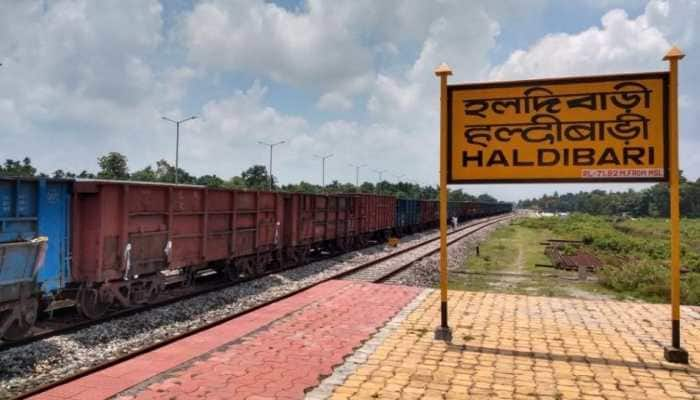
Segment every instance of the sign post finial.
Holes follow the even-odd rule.
[[[452,75],[452,70],[447,64],[443,62],[439,66],[435,68],[434,72],[436,76],[447,76]]]
[[[679,60],[685,57],[685,55],[679,47],[673,46],[667,53],[664,57],[663,60]]]

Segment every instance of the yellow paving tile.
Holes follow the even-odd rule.
[[[332,398],[434,398],[456,399],[460,398],[619,399],[700,399],[700,368],[693,362],[700,349],[700,320],[688,316],[682,322],[683,344],[691,356],[691,366],[674,366],[663,361],[663,347],[670,339],[670,306],[600,300],[585,300],[471,292],[450,292],[449,315],[454,338],[451,344],[433,340],[433,330],[439,323],[439,292],[433,291],[378,347],[365,363],[357,369],[335,391]]]

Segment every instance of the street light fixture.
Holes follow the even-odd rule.
[[[322,160],[322,186],[324,189],[325,190],[325,160],[333,156],[333,154],[328,154],[326,155],[321,156],[319,155],[314,155],[314,157]]]
[[[355,168],[356,176],[356,187],[359,187],[359,172],[360,168],[367,166],[367,164],[353,164],[351,163],[348,165]]]
[[[400,183],[401,178],[405,177],[407,175],[403,174],[392,174],[396,179],[398,184],[399,183]]]
[[[278,145],[280,145],[286,143],[286,142],[287,141],[283,140],[278,142],[273,143],[269,143],[262,141],[258,141],[259,144],[267,146],[270,148],[269,165],[269,190],[272,191],[273,187],[272,163],[272,152],[274,147]]]
[[[197,118],[197,116],[193,116],[180,120],[174,120],[164,116],[163,115],[162,119],[174,123],[176,126],[176,148],[175,171],[175,184],[179,183],[178,182],[179,158],[179,136],[180,124]]]

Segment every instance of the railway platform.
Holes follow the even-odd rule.
[[[417,295],[421,289],[335,280],[327,282],[204,331],[44,392],[31,398],[50,400],[62,399],[91,400],[112,398],[125,399],[244,399],[296,399],[304,397],[304,391],[317,385],[322,376],[331,374],[333,369]]]
[[[450,292],[450,323],[454,332],[451,344],[433,340],[433,330],[439,323],[439,294],[436,290],[335,280],[328,282],[215,327],[39,394],[34,399],[301,399],[383,399],[416,398],[493,399],[687,399],[700,398],[700,371],[696,359],[700,346],[700,315],[691,308],[683,309],[683,339],[692,361],[687,367],[663,362],[663,347],[669,336],[669,306],[604,300],[585,300],[459,291]]]

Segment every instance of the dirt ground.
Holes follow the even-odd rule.
[[[619,297],[598,283],[595,274],[590,275],[584,280],[580,279],[577,272],[559,270],[535,265],[550,265],[551,261],[544,255],[544,246],[539,243],[556,237],[550,232],[545,230],[537,230],[521,226],[516,222],[500,227],[479,245],[479,256],[476,255],[476,245],[468,253],[466,260],[460,265],[451,269],[449,279],[451,288],[461,290],[522,294],[589,299],[613,299]]]

